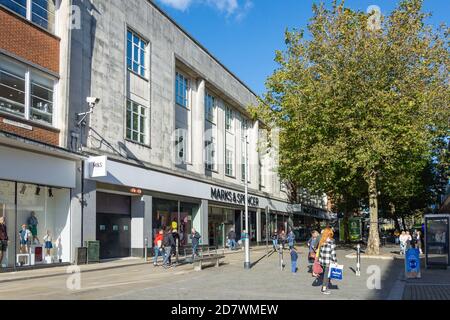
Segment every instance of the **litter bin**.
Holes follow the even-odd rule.
[[[98,241],[85,241],[85,246],[87,249],[87,263],[99,263],[100,261],[99,252],[100,254],[100,242]]]
[[[77,250],[76,258],[75,263],[77,265],[82,265],[87,263],[87,248],[85,247],[78,247]]]

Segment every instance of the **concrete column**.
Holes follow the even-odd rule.
[[[261,215],[261,209],[258,208],[256,212],[256,237],[257,243],[260,243],[262,238],[261,236],[262,232]]]
[[[204,137],[205,125],[204,121],[205,117],[205,91],[206,93],[205,84],[205,80],[199,79],[197,83],[197,90],[195,94],[195,98],[193,103],[192,114],[192,160],[193,168],[195,172],[200,174],[204,174],[205,170],[204,157]]]
[[[203,245],[209,245],[209,240],[208,219],[208,200],[202,200],[201,204],[200,213],[201,225],[201,229],[199,232],[203,238],[199,239],[202,241],[200,243]]]
[[[96,214],[97,214],[96,210],[97,206],[96,195],[96,182],[94,181],[85,179],[84,184],[84,210],[82,219],[83,223],[83,241],[92,240],[97,240],[96,235]]]
[[[131,256],[136,257],[143,257],[145,244],[144,238],[147,236],[150,246],[152,242],[151,234],[152,216],[152,196],[143,196],[141,197],[132,197],[131,200]]]
[[[77,252],[75,249],[82,246],[81,239],[82,222],[81,219],[81,160],[76,165],[77,169],[76,174],[76,187],[71,192],[71,201],[70,205],[71,221],[71,226],[70,224],[71,232],[71,260],[74,264]]]

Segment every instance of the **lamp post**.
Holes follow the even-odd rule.
[[[248,202],[248,134],[246,134],[245,137],[245,177],[244,181],[245,191],[245,235],[244,243],[245,247],[245,256],[244,267],[245,269],[249,269],[251,268],[250,261],[250,252],[249,225]]]

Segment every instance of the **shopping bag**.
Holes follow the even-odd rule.
[[[339,265],[331,262],[329,270],[329,275],[328,275],[330,279],[341,280],[343,280],[343,265]]]

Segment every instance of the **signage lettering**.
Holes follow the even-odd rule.
[[[211,188],[211,197],[213,200],[217,200],[241,205],[245,205],[245,194],[237,192],[229,191],[223,189],[215,188]],[[248,199],[248,204],[249,206],[258,207],[259,205],[259,197],[249,196]]]

